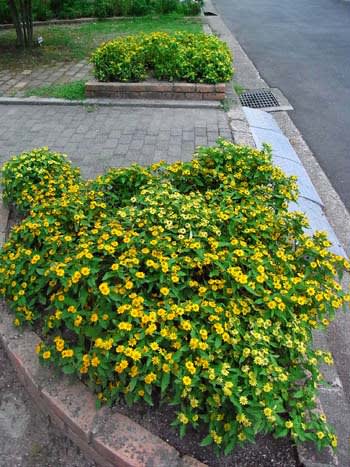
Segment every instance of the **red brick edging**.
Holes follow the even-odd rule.
[[[13,316],[8,312],[5,304],[0,301],[0,340],[20,380],[36,404],[64,434],[74,442],[82,451],[86,457],[93,460],[101,467],[206,467],[204,464],[189,456],[181,456],[176,449],[129,418],[106,407],[96,409],[96,398],[83,383],[63,375],[59,371],[41,366],[34,348],[42,341],[34,332],[27,330],[21,331],[13,326]],[[8,216],[8,211],[2,204],[0,199],[0,247],[4,242]]]
[[[89,98],[100,97],[142,99],[164,99],[187,100],[222,100],[225,98],[226,84],[222,83],[216,84],[201,84],[173,82],[142,82],[130,83],[90,81],[86,83],[86,96]]]

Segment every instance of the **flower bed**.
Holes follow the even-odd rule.
[[[177,32],[173,34],[157,32],[148,34],[140,34],[118,38],[103,44],[92,54],[91,61],[94,66],[94,74],[98,81],[119,81],[124,82],[145,80],[151,71],[155,79],[162,80],[214,84],[229,81],[233,74],[231,53],[227,45],[214,36],[201,33],[194,34],[183,32]]]
[[[112,169],[92,182],[84,182],[62,155],[41,148],[12,159],[3,168],[4,199],[28,216],[12,232],[0,255],[0,293],[6,298],[15,314],[15,325],[40,324],[46,342],[37,349],[41,363],[56,365],[68,374],[76,374],[97,392],[99,402],[112,403],[122,396],[129,404],[142,400],[151,405],[154,395],[177,407],[175,423],[183,435],[188,425],[206,427],[207,433],[202,445],[213,443],[227,453],[240,443],[253,440],[258,432],[270,432],[278,436],[290,434],[295,441],[315,441],[319,447],[336,444],[336,437],[322,415],[315,411],[316,386],[323,381],[317,366],[320,361],[331,364],[331,355],[312,349],[312,329],[327,326],[336,309],[349,298],[335,280],[349,265],[344,259],[329,252],[326,234],[318,232],[312,238],[302,232],[307,222],[301,213],[287,212],[288,201],[297,198],[295,180],[272,165],[269,148],[260,151],[221,141],[216,148],[201,148],[191,162],[170,164],[162,162],[145,168],[136,165],[121,169]]]

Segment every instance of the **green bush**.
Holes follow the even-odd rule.
[[[46,148],[42,148],[29,152],[25,152],[18,156],[13,157],[10,162],[4,164],[2,170],[3,198],[5,202],[14,204],[20,213],[24,213],[29,211],[31,207],[36,205],[45,196],[49,202],[60,197],[65,190],[70,190],[72,185],[75,185],[80,179],[79,171],[72,168],[70,163],[66,161],[66,156],[61,154],[50,151]]]
[[[232,57],[229,49],[226,44],[214,36],[201,33],[194,34],[183,32],[178,32],[171,34],[160,32],[146,34],[139,34],[125,37],[121,37],[103,44],[92,54],[91,61],[94,65],[94,73],[96,78],[101,81],[139,81],[145,79],[150,72],[159,80],[184,80],[189,82],[210,83],[224,82],[230,80],[233,74],[232,63]]]
[[[183,435],[189,425],[208,429],[203,445],[212,443],[229,453],[237,444],[253,440],[258,432],[271,432],[278,436],[290,434],[295,441],[315,441],[319,447],[337,444],[336,438],[322,414],[315,410],[317,386],[322,383],[318,362],[332,363],[330,354],[312,348],[312,329],[327,327],[336,309],[349,299],[336,280],[348,264],[343,258],[330,253],[326,234],[319,232],[310,237],[302,231],[308,223],[302,213],[288,212],[288,202],[297,198],[295,178],[286,176],[271,163],[271,151],[267,148],[261,151],[221,141],[216,148],[201,148],[191,162],[168,164],[161,162],[145,168],[135,165],[127,168],[113,169],[91,182],[83,182],[61,157],[44,149],[21,155],[7,163],[3,172],[7,200],[30,212],[22,223],[14,227],[0,254],[0,294],[5,297],[14,313],[16,325],[38,322],[45,340],[37,349],[41,363],[58,366],[65,373],[77,375],[96,391],[100,401],[110,403],[122,397],[130,404],[143,399],[150,405],[154,395],[178,407],[175,423]],[[49,197],[38,180],[44,174],[46,185],[51,187]]]
[[[152,14],[175,13],[186,15],[197,15],[200,11],[202,0],[187,0],[183,1],[177,0],[90,0],[86,1],[82,0],[33,0],[33,14],[34,20],[48,20],[53,18],[68,19],[83,17],[96,17],[103,18],[113,16],[140,16]],[[11,17],[7,0],[0,0],[0,23],[11,23]]]

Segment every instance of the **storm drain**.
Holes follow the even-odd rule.
[[[280,104],[273,93],[267,89],[260,89],[258,90],[252,90],[243,92],[239,97],[242,106],[253,108],[257,108],[259,109],[264,108],[279,107]]]

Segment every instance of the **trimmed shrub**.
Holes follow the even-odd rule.
[[[56,169],[46,173],[57,197],[47,197],[33,172],[41,174],[41,168],[32,168],[38,153],[45,154],[44,172],[51,155],[46,149],[24,154],[8,162],[4,171],[4,181],[8,200],[31,211],[22,223],[14,227],[0,254],[0,294],[6,298],[15,314],[15,325],[34,324],[42,329],[45,342],[36,349],[41,362],[59,367],[65,373],[77,375],[96,391],[100,402],[112,403],[122,397],[130,404],[142,400],[152,405],[154,395],[178,407],[175,423],[183,436],[188,426],[206,426],[207,432],[202,445],[213,444],[228,453],[238,444],[253,440],[258,432],[271,432],[278,436],[290,435],[294,441],[315,441],[319,447],[337,444],[336,436],[316,408],[316,388],[323,380],[317,364],[333,362],[329,353],[312,349],[312,329],[326,327],[335,312],[349,297],[337,282],[348,262],[328,250],[330,243],[322,232],[309,236],[303,232],[308,223],[302,213],[288,211],[288,202],[297,198],[295,178],[285,176],[279,168],[272,166],[270,148],[261,151],[220,141],[217,147],[200,149],[191,162],[168,164],[161,162],[145,168],[138,166],[111,170],[91,182],[84,182],[52,153]],[[76,183],[62,184],[63,177]]]
[[[146,34],[139,34],[125,37],[121,37],[103,44],[92,54],[91,61],[94,65],[94,73],[96,78],[101,81],[139,81],[145,79],[150,72],[159,80],[184,80],[189,82],[208,83],[218,83],[230,80],[233,74],[232,61],[232,55],[226,44],[214,36],[201,33],[196,34],[183,32],[178,32],[171,34],[160,32]]]

